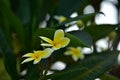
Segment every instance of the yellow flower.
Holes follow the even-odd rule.
[[[52,54],[53,50],[49,48],[44,49],[43,51],[41,50],[35,51],[32,53],[28,53],[22,56],[25,57],[29,57],[23,61],[22,64],[26,62],[28,62],[34,60],[33,64],[37,64],[41,59],[47,58]]]
[[[54,16],[55,19],[59,21],[59,23],[60,23],[64,22],[67,18],[64,16]]]
[[[48,47],[46,46],[51,47],[55,50],[57,50],[61,48],[65,47],[69,44],[70,40],[69,38],[65,37],[64,36],[64,31],[60,29],[61,30],[58,30],[55,32],[53,41],[50,39],[46,37],[41,36],[39,37],[48,43],[42,43],[41,46],[45,46]]]
[[[69,46],[68,51],[65,52],[65,55],[72,55],[73,60],[76,61],[79,59],[84,59],[84,55],[82,54],[81,49],[80,47],[74,48],[76,47],[70,47]]]

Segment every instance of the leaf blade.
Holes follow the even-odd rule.
[[[65,79],[70,80],[81,80],[79,79],[84,80],[92,80],[98,77],[100,76],[98,75],[100,75],[110,69],[110,68],[114,63],[116,60],[116,58],[118,54],[118,52],[107,52],[109,53],[105,53],[104,56],[102,53],[96,54],[98,55],[93,55],[92,57],[92,55],[87,58],[89,59],[84,60],[79,63],[78,63],[75,65],[71,67],[68,67],[67,70],[62,71],[57,73],[52,74],[47,76],[46,79],[54,79],[52,80],[56,79],[59,80],[63,79],[61,80],[67,80]],[[71,72],[69,73],[70,70],[80,69],[78,70],[82,69],[80,68],[85,69],[80,71],[77,73],[76,71],[76,75],[72,76],[73,77],[67,76],[73,74],[73,72]],[[67,74],[63,74],[63,73],[67,73]],[[106,57],[107,55],[107,59]],[[68,70],[68,73],[67,72]]]
[[[5,38],[5,37],[2,31],[1,30],[0,28],[0,37],[1,35],[0,39],[1,43],[0,41],[0,47],[3,53],[2,56],[3,54],[4,60],[4,64],[7,71],[10,76],[11,76],[12,80],[18,80],[19,78],[19,77],[16,67],[16,60],[15,55],[14,55],[12,50],[8,44],[6,39]]]

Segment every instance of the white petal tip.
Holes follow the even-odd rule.
[[[22,64],[26,63],[24,62],[24,61],[20,63]]]

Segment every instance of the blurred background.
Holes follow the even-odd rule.
[[[10,80],[10,76],[8,75],[9,71],[9,69],[7,68],[9,67],[14,70],[14,57],[12,57],[13,62],[9,62],[10,58],[15,55],[7,54],[7,53],[13,53],[14,53],[17,58],[17,70],[21,73],[19,74],[24,75],[26,73],[24,69],[24,66],[21,66],[20,62],[22,61],[21,56],[25,53],[29,51],[32,51],[33,47],[37,49],[39,45],[35,46],[33,42],[32,44],[32,37],[35,32],[38,28],[50,28],[52,27],[57,29],[55,26],[62,23],[60,21],[62,16],[65,18],[74,18],[84,14],[88,14],[102,12],[102,14],[96,14],[91,18],[82,22],[82,27],[88,26],[94,24],[100,25],[103,24],[108,24],[115,25],[120,23],[120,0],[0,0],[0,48],[0,80]],[[91,46],[91,48],[83,48],[83,50],[82,50],[84,54],[89,54],[95,51],[94,46],[95,45],[96,47],[96,51],[99,52],[109,49],[111,46],[113,42],[109,42],[109,33],[108,35],[100,38],[96,41],[95,40],[94,45]],[[113,70],[111,70],[110,74],[120,78],[120,66],[118,65],[116,66],[115,66]],[[65,29],[66,31],[67,32],[80,29],[78,24],[73,24],[71,25]],[[53,65],[53,68],[57,68],[59,66],[60,71],[61,70],[65,68],[65,64],[61,62],[59,62],[55,65]],[[112,33],[111,31],[112,38],[117,34],[114,30]],[[117,50],[120,50],[120,44],[118,40],[117,46]],[[118,56],[118,64],[120,64],[120,56]],[[15,75],[16,72],[13,71],[11,74]],[[6,69],[8,69],[8,73],[7,74]],[[11,65],[9,66],[7,67],[7,65]],[[4,54],[2,53],[6,53],[6,54]]]

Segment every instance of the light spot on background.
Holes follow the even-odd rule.
[[[75,30],[79,30],[79,29],[76,24],[73,23],[76,23],[76,21],[74,21],[72,22],[67,24],[67,26],[73,24],[75,25],[73,25],[66,29],[66,33],[67,32]],[[77,12],[75,12],[71,14],[70,18],[74,18],[78,16]]]
[[[55,62],[52,66],[51,69],[56,70],[61,70],[65,69],[66,65],[66,64],[60,61]]]
[[[93,47],[89,48],[86,48],[86,47],[82,49],[82,53],[87,54],[89,54],[93,52]]]
[[[113,2],[111,3],[117,4],[118,2],[118,0],[104,0],[106,1]]]
[[[106,15],[100,14],[98,14],[95,19],[97,24],[117,24],[118,23],[117,20],[117,11],[114,5],[111,3],[107,1],[103,1],[101,4],[101,7],[100,12],[102,12]]]
[[[77,12],[75,12],[71,14],[70,17],[73,18],[74,18],[78,16]]]
[[[87,5],[83,11],[84,14],[88,14],[96,12],[95,11],[92,5],[88,5],[88,7]]]
[[[102,80],[100,78],[96,78],[95,80]]]
[[[105,37],[104,39],[101,39],[96,42],[97,50],[99,52],[106,50],[107,50],[108,46],[108,41]]]

